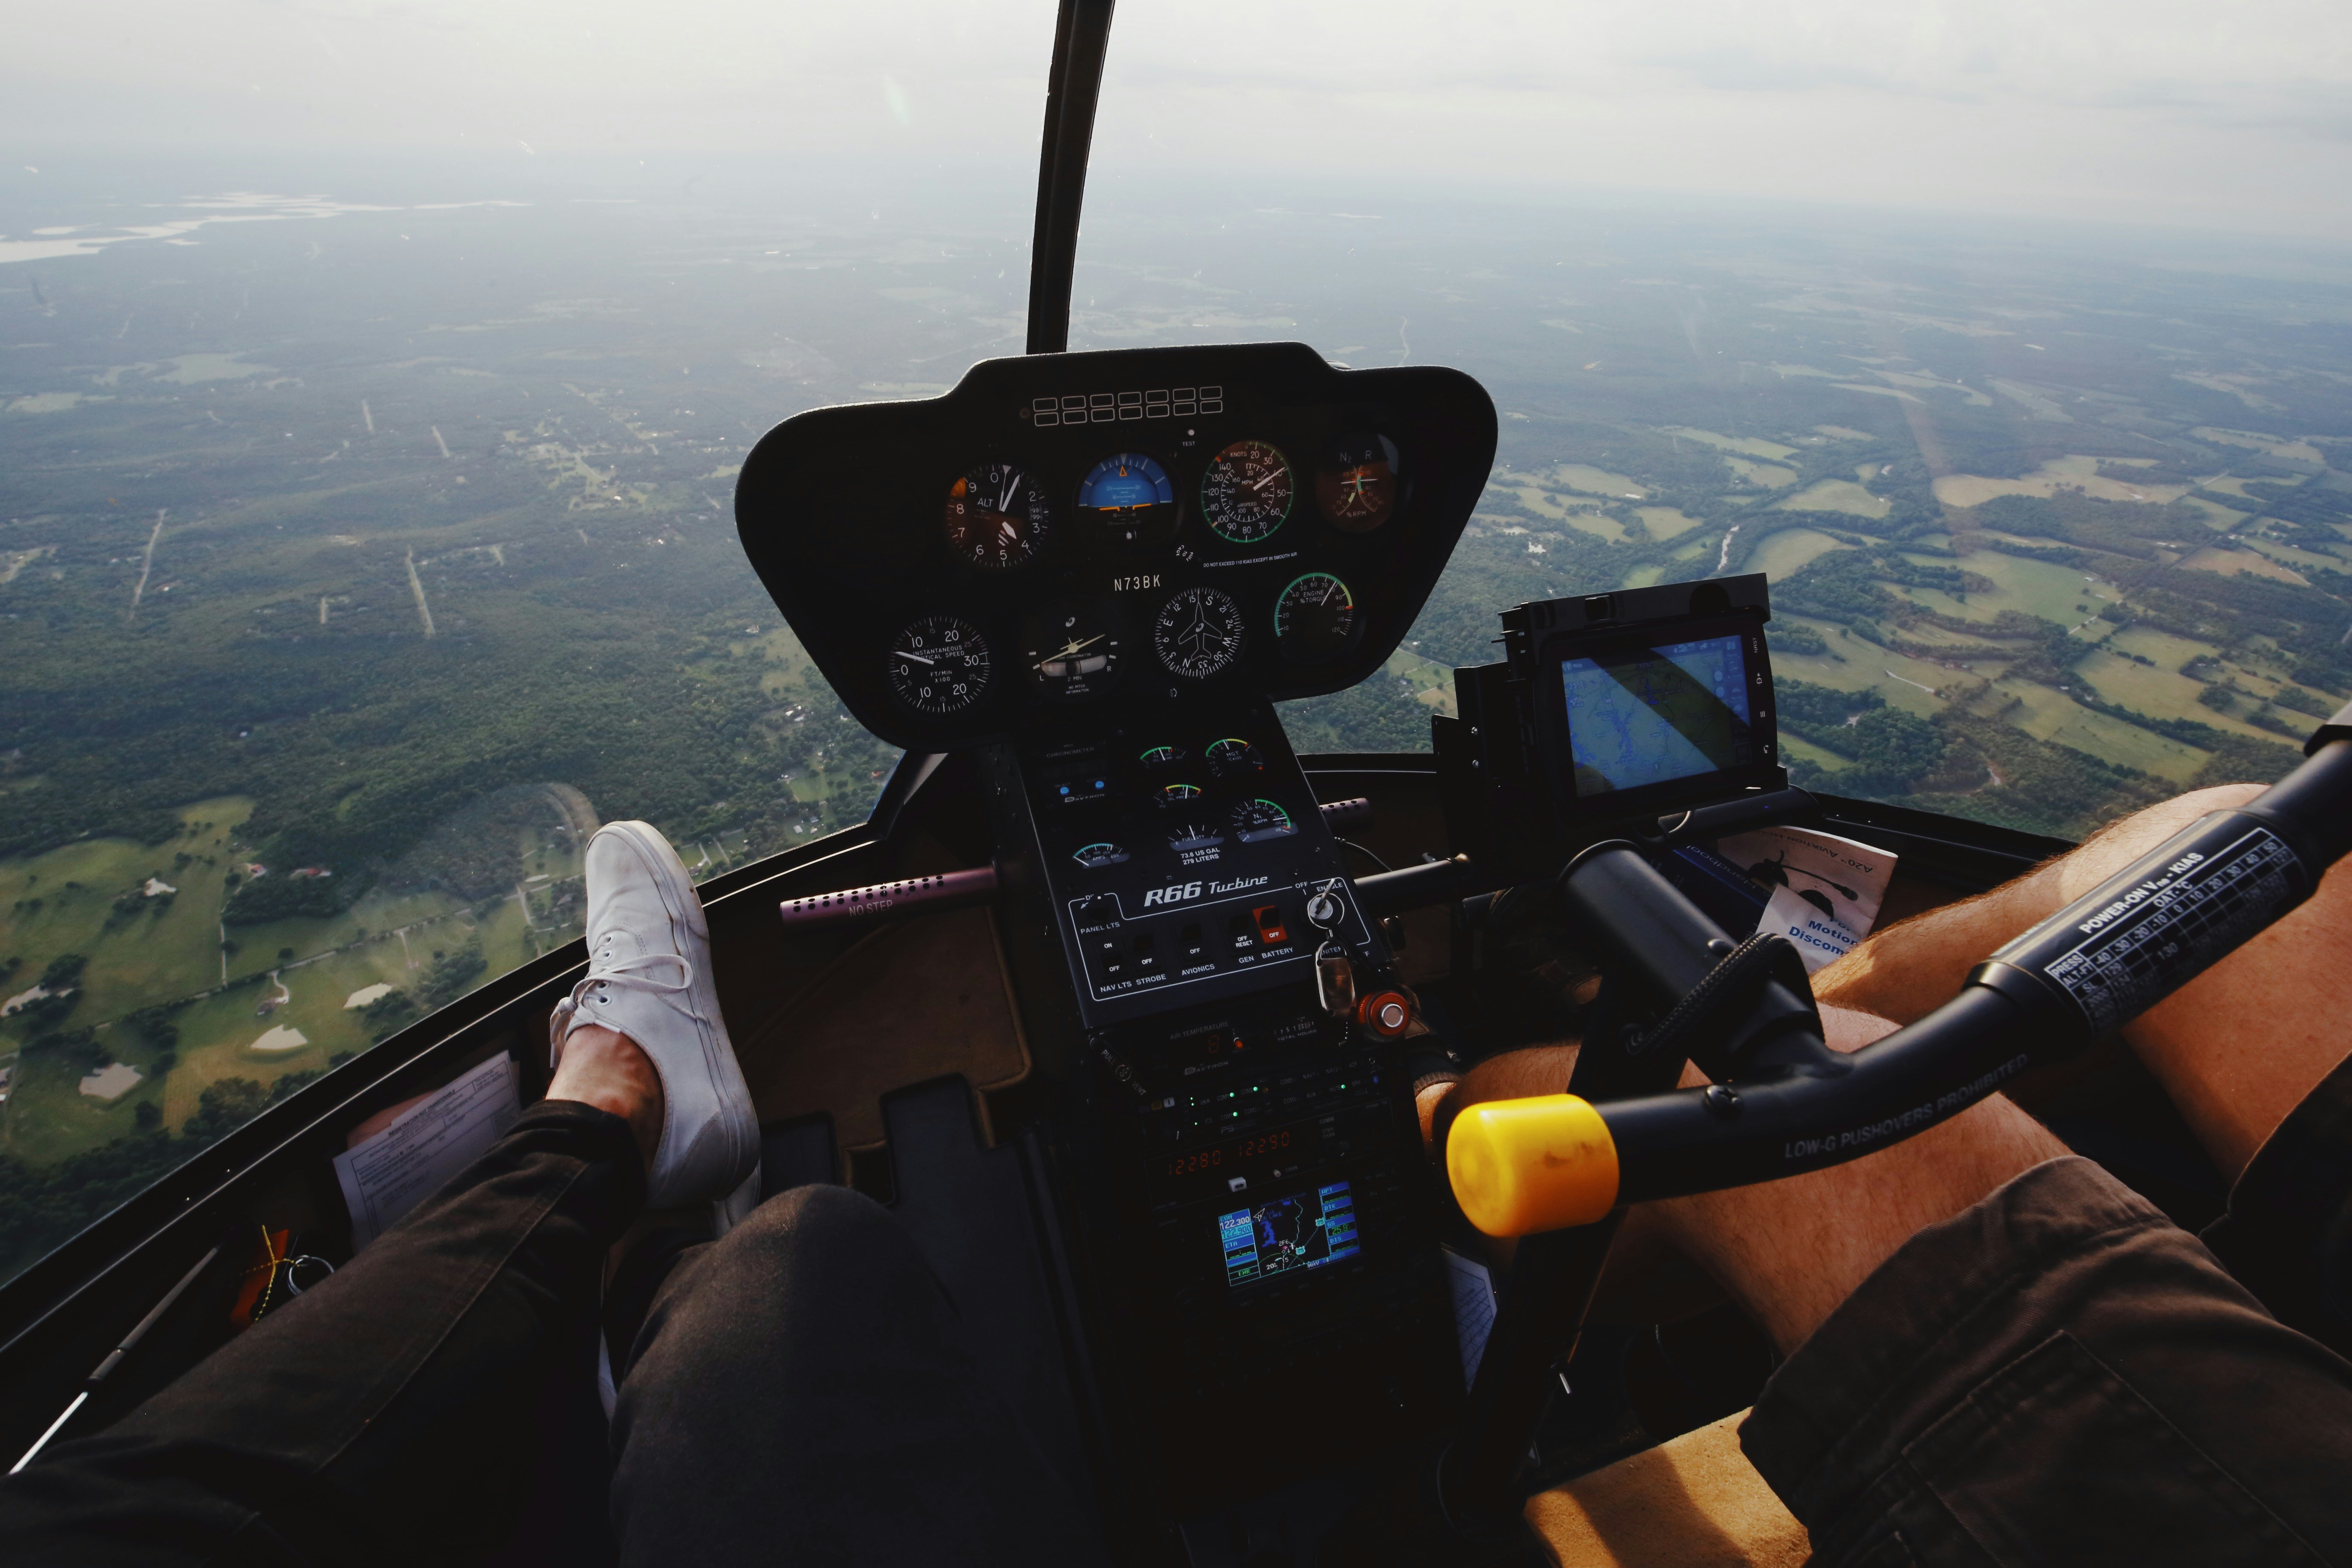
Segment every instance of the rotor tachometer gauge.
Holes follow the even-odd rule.
[[[1171,848],[1180,853],[1188,853],[1214,847],[1223,842],[1224,835],[1216,826],[1203,821],[1187,821],[1170,830],[1168,840]]]
[[[1204,757],[1213,773],[1221,777],[1253,777],[1264,769],[1263,757],[1252,743],[1240,738],[1223,738],[1212,742],[1204,749]]]
[[[956,479],[950,488],[943,516],[947,542],[959,556],[977,567],[1001,571],[1024,564],[1035,557],[1051,526],[1051,504],[1045,490],[1028,471],[1012,463],[992,461],[976,465]]]
[[[1162,606],[1153,625],[1153,645],[1160,662],[1172,673],[1193,679],[1205,679],[1226,668],[1238,656],[1245,640],[1242,614],[1233,599],[1218,589],[1198,586],[1179,590]]]
[[[1162,809],[1189,809],[1197,805],[1203,792],[1198,785],[1189,783],[1172,783],[1161,786],[1152,797]]]
[[[1099,600],[1073,599],[1049,605],[1026,621],[1024,656],[1030,685],[1038,695],[1057,701],[1082,701],[1100,696],[1112,687],[1121,671],[1122,626],[1116,610]]]
[[[912,621],[893,638],[886,661],[890,688],[901,701],[918,712],[939,715],[955,714],[972,708],[989,689],[992,673],[991,656],[985,639],[971,623],[952,616],[930,616]]]
[[[1294,486],[1291,467],[1281,452],[1269,443],[1247,438],[1226,446],[1210,460],[1202,482],[1202,510],[1211,530],[1224,540],[1238,543],[1255,543],[1268,538],[1282,526],[1292,508]]]
[[[1276,646],[1291,661],[1309,665],[1326,662],[1345,652],[1353,637],[1357,616],[1351,593],[1340,579],[1326,572],[1304,574],[1288,584],[1277,597],[1275,608]]]
[[[1230,821],[1235,835],[1242,843],[1253,843],[1289,836],[1297,830],[1288,813],[1276,802],[1257,797],[1234,807]]]
[[[1123,451],[1102,459],[1087,473],[1078,489],[1077,510],[1096,539],[1114,545],[1145,545],[1163,542],[1172,533],[1176,519],[1175,486],[1162,465],[1147,454]]]
[[[1400,489],[1398,452],[1392,441],[1370,431],[1356,430],[1341,435],[1326,451],[1315,479],[1318,508],[1334,526],[1348,531],[1370,531],[1383,525],[1394,512]]]
[[[1097,869],[1125,862],[1129,858],[1128,851],[1119,845],[1105,841],[1087,844],[1074,851],[1073,858],[1081,867]]]

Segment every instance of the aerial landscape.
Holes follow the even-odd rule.
[[[734,533],[732,476],[761,431],[803,407],[942,392],[974,361],[1021,350],[1028,228],[1020,195],[940,192],[901,201],[681,168],[576,164],[562,175],[285,170],[275,183],[101,167],[10,181],[0,205],[0,1268],[1,1279],[292,1088],[581,930],[580,846],[601,820],[651,819],[703,878],[862,820],[898,755],[847,718],[751,574]],[[1451,363],[1486,384],[1503,418],[1495,475],[1407,647],[1370,682],[1284,713],[1301,752],[1423,750],[1458,667],[1492,658],[1496,611],[1531,598],[1748,571],[1770,575],[1783,734],[1796,783],[2070,837],[2184,787],[2279,776],[2352,687],[2352,271],[2322,255],[2106,231],[1772,208],[1707,212],[1202,189],[1107,193],[1081,248],[1072,347],[1295,338],[1347,364]]]

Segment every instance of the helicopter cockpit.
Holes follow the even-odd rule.
[[[1490,609],[1494,660],[1453,668],[1421,752],[1302,752],[1276,705],[1350,691],[1398,659],[1497,473],[1498,408],[1471,374],[1425,364],[1353,368],[1326,346],[1289,341],[1068,350],[1077,225],[1111,5],[1063,0],[1048,97],[1024,355],[984,358],[936,395],[815,407],[776,423],[744,456],[731,505],[740,549],[810,663],[862,731],[904,752],[866,821],[703,881],[719,996],[760,1116],[761,1199],[808,1184],[847,1185],[886,1205],[911,1236],[980,1348],[978,1374],[1021,1415],[1114,1562],[1160,1564],[1559,1560],[1797,1562],[1806,1537],[1738,1457],[1732,1428],[1777,1364],[1759,1328],[1678,1259],[1619,1255],[1613,1292],[1596,1295],[1628,1205],[1829,1167],[1933,1128],[2004,1088],[2072,1116],[2075,1146],[2166,1190],[2155,1139],[2115,1132],[2161,1096],[2104,1040],[2135,1015],[2292,911],[2352,843],[2352,708],[2310,726],[2302,764],[2252,805],[2202,820],[1987,959],[1951,1003],[1855,1054],[1832,1054],[1798,953],[1739,900],[1792,868],[1717,853],[1734,836],[1795,826],[1880,852],[1897,868],[1873,899],[1880,924],[1979,894],[2071,847],[2053,836],[1790,784],[1792,748],[1820,749],[1774,683],[1772,586],[1763,571],[1654,570]],[[391,1118],[489,1073],[525,1103],[547,1083],[546,1021],[588,962],[575,940],[511,969],[276,1102],[0,1287],[0,1450],[101,1430],[251,1321],[251,1237],[273,1282],[289,1235],[322,1270],[361,1253],[374,1229],[351,1156]],[[494,1562],[611,1550],[557,1525],[605,1486],[593,1364],[582,1361],[547,1390],[531,1498]],[[1432,1125],[1430,1089],[1485,1058],[1561,1039],[1584,1042],[1572,1079]],[[1650,1546],[1592,1523],[1612,1508],[1652,1521]]]

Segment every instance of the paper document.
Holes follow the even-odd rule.
[[[1720,839],[1716,852],[1771,892],[1756,931],[1773,931],[1790,939],[1803,957],[1810,973],[1825,966],[1871,931],[1899,857],[1892,852],[1830,834],[1791,827],[1769,827]]]
[[[1497,1300],[1488,1268],[1447,1248],[1441,1248],[1446,1267],[1466,1390],[1473,1384],[1496,1314]]]
[[[518,1066],[510,1057],[494,1056],[423,1100],[360,1144],[335,1157],[333,1163],[352,1220],[353,1251],[364,1247],[491,1146],[520,1114]]]

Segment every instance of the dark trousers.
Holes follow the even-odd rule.
[[[60,1445],[0,1488],[0,1555],[11,1563],[424,1563],[476,1560],[507,1539],[541,1444],[541,1394],[560,1373],[591,1377],[604,1257],[643,1197],[643,1163],[625,1121],[583,1104],[534,1105],[490,1152],[325,1283],[286,1305],[104,1433]],[[679,1253],[628,1342],[613,1426],[611,1529],[622,1563],[1087,1563],[1100,1552],[1080,1534],[1071,1494],[1007,1407],[976,1379],[955,1311],[905,1232],[877,1205],[844,1188],[806,1187],[776,1196],[722,1239]]]

